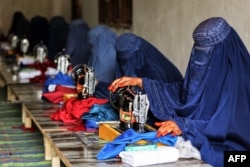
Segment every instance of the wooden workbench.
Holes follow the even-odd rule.
[[[95,158],[97,154],[104,144],[101,140],[99,141],[95,138],[99,137],[95,134],[83,132],[58,131],[56,132],[46,132],[45,134],[47,137],[48,141],[54,149],[55,153],[67,167],[94,167],[92,166],[101,167],[127,167],[131,166],[125,163],[124,163],[118,158],[108,159],[110,160],[99,161]],[[150,165],[147,167],[198,167],[196,166],[203,167],[212,167],[199,160],[193,159],[180,159],[176,162],[172,163],[158,164],[154,165]],[[84,136],[81,140],[79,136]],[[94,137],[94,142],[87,142],[93,140]],[[91,138],[88,140],[86,139]],[[59,163],[53,163],[58,164]]]

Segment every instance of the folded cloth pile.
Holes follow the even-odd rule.
[[[43,98],[54,104],[58,104],[63,102],[63,98],[64,94],[75,94],[77,93],[76,89],[71,87],[60,85],[55,85],[55,87],[54,91],[48,92],[43,92],[42,95]]]
[[[76,98],[71,98],[66,101],[63,105],[62,108],[58,109],[56,112],[51,114],[50,117],[53,120],[57,121],[61,121],[65,123],[82,122],[81,118],[84,113],[89,112],[90,108],[95,104],[103,104],[108,102],[108,100],[106,99],[98,99],[94,97],[88,97],[90,98],[80,100]]]
[[[150,150],[132,151],[123,151],[119,153],[120,158],[121,156],[122,161],[132,166],[141,166],[158,164],[165,163],[169,163],[177,161],[179,158],[179,151],[175,147],[169,146],[158,146],[156,150]]]
[[[54,76],[59,72],[56,68],[52,67],[47,67],[46,72],[45,70],[45,75],[50,76]]]
[[[84,115],[80,118],[85,121],[86,125],[86,128],[98,128],[99,126],[98,122],[103,121],[117,121],[119,120],[119,116],[118,113],[113,107],[110,103],[107,103],[103,104],[95,104],[91,107],[89,112],[82,114]]]
[[[121,134],[122,135],[117,136],[114,140],[105,144],[102,149],[98,152],[97,157],[98,160],[104,160],[112,158],[114,158],[119,155],[120,152],[125,151],[125,146],[128,144],[135,143],[139,141],[139,140],[143,140],[154,143],[161,143],[168,146],[174,146],[177,140],[177,137],[170,134],[165,136],[159,137],[156,136],[157,132],[155,131],[142,133],[138,133],[133,129],[129,129],[125,131]]]
[[[34,68],[24,68],[18,73],[18,77],[21,79],[28,79],[33,78],[42,74],[43,73],[39,70]]]
[[[77,94],[77,93],[73,79],[68,75],[63,74],[62,72],[58,72],[55,76],[51,77],[48,78],[44,83],[44,88],[42,96],[49,101],[55,104],[57,104],[63,102],[63,98],[64,94]]]
[[[75,86],[75,84],[71,76],[61,73],[63,72],[58,72],[55,76],[51,77],[48,78],[44,83],[45,90],[43,91],[48,92],[46,91],[50,92],[52,92],[48,89],[50,85],[58,85],[71,86]],[[53,89],[52,91],[54,91]]]
[[[21,63],[23,65],[27,65],[35,63],[35,57],[33,56],[26,56],[18,58],[18,62],[19,66]]]

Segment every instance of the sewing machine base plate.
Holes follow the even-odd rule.
[[[119,124],[109,124],[103,123],[105,124],[100,124],[99,127],[99,138],[100,138],[106,141],[112,141],[119,135],[124,131],[119,128]],[[157,130],[152,127],[146,124],[145,125],[145,132],[153,131]],[[140,141],[141,144],[141,142],[143,143],[144,141]]]

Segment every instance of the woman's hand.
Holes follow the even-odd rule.
[[[140,88],[144,87],[142,85],[142,78],[134,77],[129,77],[126,76],[119,78],[113,81],[109,87],[109,89],[108,87],[109,91],[114,92],[119,88],[121,87],[130,86],[139,86]]]
[[[174,121],[170,120],[168,121],[160,122],[156,122],[155,125],[159,127],[158,131],[157,132],[157,137],[164,136],[170,133],[174,136],[181,135],[182,133],[182,132],[178,126]]]

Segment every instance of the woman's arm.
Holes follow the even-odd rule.
[[[107,88],[112,92],[114,92],[119,88],[127,86],[137,86],[141,88],[141,89],[143,88],[142,79],[143,78],[135,77],[130,77],[124,76],[122,77],[117,79],[113,81],[109,87]]]

